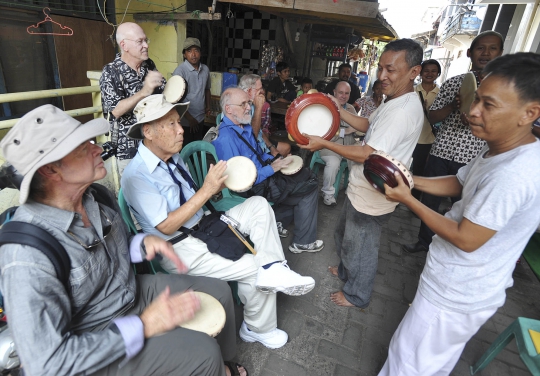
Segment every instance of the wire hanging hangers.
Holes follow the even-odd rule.
[[[30,25],[27,29],[28,34],[35,35],[49,35],[68,36],[72,36],[74,33],[70,27],[61,25],[61,24],[53,20],[46,11],[47,9],[50,14],[50,8],[46,7],[42,9],[45,15],[45,19],[39,22],[35,25]],[[39,28],[41,24],[46,22],[50,22],[59,26],[61,29],[66,31],[65,33],[45,32],[39,32]]]

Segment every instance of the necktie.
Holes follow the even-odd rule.
[[[171,160],[170,164],[171,163],[176,166],[179,172],[182,177],[188,184],[192,189],[197,190],[198,188],[192,179],[186,171],[178,164]],[[182,205],[187,201],[183,192],[182,185],[182,183],[178,180],[173,171],[171,168],[169,163],[167,163],[167,166],[170,174],[172,178],[179,187],[180,189],[180,205]]]

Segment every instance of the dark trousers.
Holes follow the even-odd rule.
[[[236,335],[234,309],[230,288],[226,282],[211,278],[182,275],[137,275],[138,284],[137,299],[135,305],[127,314],[139,315],[168,285],[172,294],[190,289],[207,293],[218,299],[225,309],[227,319],[225,326],[219,335],[213,338],[204,333],[186,329],[180,327],[161,335],[147,339],[142,350],[135,356],[120,367],[119,366],[124,360],[124,356],[95,373],[94,376],[168,375],[226,375],[222,359],[231,360],[236,354]]]
[[[412,156],[413,160],[412,171],[413,175],[420,176],[425,176],[425,167],[431,148],[432,144],[417,144],[413,152]],[[415,198],[420,199],[422,192],[415,189],[413,189],[412,193]]]
[[[198,124],[198,130],[194,132],[193,133],[191,127],[185,127],[184,130],[184,136],[183,134],[184,139],[183,146],[184,146],[193,141],[202,140],[206,132],[206,129],[204,121],[203,121]]]
[[[452,161],[431,155],[429,155],[424,172],[426,177],[434,177],[452,175],[456,175],[459,169],[465,165],[465,163],[460,163]],[[429,248],[434,232],[423,222],[421,222],[418,238],[419,241],[424,247]],[[442,197],[430,195],[430,194],[423,193],[421,202],[434,211],[438,211],[442,200]],[[451,199],[452,203],[459,201],[460,197],[452,197]]]

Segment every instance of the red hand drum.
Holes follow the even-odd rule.
[[[367,180],[375,189],[384,194],[384,183],[393,188],[397,186],[397,182],[394,175],[397,170],[401,175],[405,183],[411,190],[414,186],[412,175],[405,165],[403,163],[382,151],[375,151],[365,160],[363,173]]]
[[[286,113],[285,122],[286,128],[288,132],[298,144],[305,145],[309,143],[308,139],[302,135],[304,133],[310,135],[314,135],[319,136],[327,140],[331,140],[339,129],[340,123],[340,119],[339,110],[333,101],[327,95],[320,93],[315,93],[311,94],[305,94],[295,99],[291,104]]]

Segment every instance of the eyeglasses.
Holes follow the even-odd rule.
[[[136,43],[139,47],[140,46],[144,43],[146,43],[148,45],[150,44],[150,40],[149,38],[134,40],[129,39],[125,38],[123,39],[125,40],[132,41]]]
[[[239,104],[228,104],[231,105],[242,107],[247,107],[245,106],[251,107],[253,103],[252,101],[246,101]]]
[[[73,233],[69,231],[68,230],[68,234],[72,236],[81,246],[87,250],[89,250],[97,246],[105,240],[111,232],[112,228],[112,223],[111,221],[104,211],[100,208],[100,212],[102,213],[105,218],[107,223],[105,227],[104,226],[102,230],[103,232],[103,239],[99,239],[99,236],[97,236],[97,233],[94,228],[94,232],[96,233],[96,238],[93,243],[92,243],[88,245],[81,241],[82,240]]]

